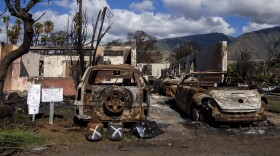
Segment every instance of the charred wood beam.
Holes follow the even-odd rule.
[[[185,74],[188,75],[206,75],[219,74],[227,74],[227,72],[212,72],[208,71],[210,72],[206,72],[202,71],[204,72],[192,72]]]
[[[45,47],[37,46],[35,47],[30,47],[30,50],[34,51],[35,50],[77,50],[77,47],[61,47],[57,46],[56,48],[56,46],[52,47]],[[92,50],[92,48],[90,47],[83,47],[83,50]]]

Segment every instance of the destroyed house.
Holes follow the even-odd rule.
[[[169,67],[165,74],[175,77],[179,77],[183,75],[188,73],[199,72],[226,72],[227,70],[227,43],[226,41],[222,41],[202,50],[182,58],[179,60],[172,62]],[[215,81],[219,82],[223,81],[224,75],[222,74],[221,73],[220,77],[213,77],[211,78],[211,75],[208,75],[206,79],[212,79]]]
[[[46,55],[39,54],[38,51],[47,50],[51,51],[51,48],[43,47],[31,47],[30,52],[15,60],[10,66],[7,73],[7,77],[5,81],[4,90],[8,92],[13,91],[23,91],[28,90],[28,87],[32,84],[40,83],[42,86],[42,88],[48,88],[52,87],[57,88],[64,88],[64,95],[75,95],[76,89],[74,82],[71,76],[74,74],[71,69],[71,63],[78,63],[79,59],[79,56],[56,55],[52,54]],[[97,52],[98,64],[132,64],[136,65],[136,48],[131,48],[131,46],[99,46]],[[1,58],[11,51],[18,48],[17,46],[9,45],[4,45],[0,47],[0,52]],[[89,61],[89,57],[87,54],[84,59],[87,64]],[[90,48],[86,48],[84,49],[90,50]]]

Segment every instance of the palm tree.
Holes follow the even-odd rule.
[[[18,39],[20,35],[21,26],[22,22],[18,17],[15,22],[15,24],[16,25],[12,26],[10,30],[8,28],[7,32],[7,36],[10,42],[10,43],[15,44],[17,44]]]
[[[14,35],[15,37],[15,33],[14,30],[13,32],[14,28],[13,26],[12,29],[7,31],[7,35],[9,40],[11,44],[15,44],[15,40]]]
[[[20,26],[22,23],[21,19],[17,18],[15,22],[18,28],[20,28]]]
[[[44,30],[43,31],[44,25],[43,24],[38,22],[39,23],[35,23],[34,25],[35,37],[34,41],[37,46],[39,43],[39,38],[40,34],[42,34]]]
[[[54,25],[52,21],[48,20],[44,22],[44,27],[45,29],[44,30],[48,38],[48,36],[53,30],[54,28]]]
[[[41,23],[38,22],[34,24],[34,29],[35,33],[39,34],[43,33],[44,30],[43,29],[44,25]]]
[[[10,43],[15,44],[17,44],[18,39],[20,35],[20,32],[21,28],[19,23],[19,25],[17,24],[13,26],[12,26],[11,30],[8,30],[7,32],[8,38],[9,36]]]
[[[48,37],[44,35],[44,36],[41,37],[41,43],[44,45],[42,46],[46,46],[47,45]]]
[[[61,36],[55,36],[54,39],[54,45],[57,46],[62,46],[64,41],[65,41],[65,38]]]
[[[8,33],[9,23],[10,17],[8,16],[4,16],[3,19],[3,21],[5,24],[7,35],[7,44],[8,42]]]
[[[14,27],[15,30],[14,30],[16,34],[15,34],[17,37],[17,39],[20,34],[21,26],[22,22],[18,17],[15,22],[15,27],[14,25],[15,29]]]

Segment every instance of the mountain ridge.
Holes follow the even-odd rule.
[[[268,41],[272,38],[280,38],[280,27],[273,27],[271,28],[262,29],[255,31],[245,33],[235,38],[224,34],[215,32],[216,33],[211,33],[194,35],[178,37],[162,39],[157,40],[157,44],[156,45],[158,49],[161,53],[165,55],[169,54],[177,47],[179,47],[180,43],[180,42],[187,41],[193,41],[198,43],[201,44],[202,48],[205,48],[210,46],[221,41],[227,41],[228,43],[228,59],[231,60],[235,60],[236,56],[236,54],[242,50],[247,49],[251,54],[252,59],[256,60],[260,60],[265,58],[268,54],[268,52],[265,47],[264,43]]]

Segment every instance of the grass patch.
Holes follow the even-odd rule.
[[[124,143],[128,143],[135,142],[139,140],[140,139],[136,137],[130,133],[124,133],[122,140]]]
[[[37,134],[27,131],[19,129],[15,129],[13,130],[0,130],[0,142],[16,142],[22,144],[23,146],[24,147],[32,145],[40,145],[44,143],[46,139],[46,138]]]
[[[85,136],[85,132],[83,131],[78,131],[76,132],[68,132],[62,133],[59,137],[59,141],[63,142],[64,143],[73,143],[80,142],[86,140]]]
[[[0,129],[3,130],[17,129],[32,130],[33,128],[33,131],[36,127],[35,123],[31,121],[31,116],[30,116],[26,114],[21,113],[17,114],[13,114],[15,115],[11,117],[8,117],[0,119]]]
[[[0,130],[0,154],[2,153],[8,152],[12,150],[17,150],[15,151],[21,150],[21,149],[26,147],[30,147],[34,145],[41,145],[45,142],[46,138],[44,137],[28,131],[20,129],[14,129],[12,130]]]

